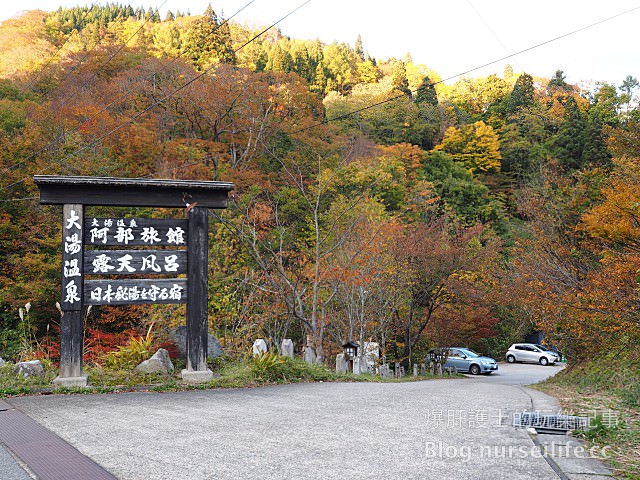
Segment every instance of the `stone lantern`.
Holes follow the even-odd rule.
[[[350,360],[352,361],[353,359],[357,357],[357,356],[359,345],[358,343],[352,340],[342,345],[343,350],[344,348],[345,359]]]

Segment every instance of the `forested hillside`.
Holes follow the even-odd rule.
[[[320,357],[330,360],[346,340],[379,341],[388,359],[416,363],[434,345],[465,344],[501,359],[508,345],[539,329],[571,359],[582,360],[607,348],[635,346],[640,338],[640,156],[638,82],[632,75],[614,85],[599,82],[586,89],[566,83],[562,70],[540,79],[508,67],[502,74],[443,83],[437,72],[410,59],[377,59],[355,31],[353,45],[289,38],[274,29],[265,33],[222,19],[210,8],[201,15],[168,12],[164,20],[154,11],[116,5],[25,14],[0,24],[0,250],[0,351],[7,356],[56,356],[60,277],[60,208],[40,206],[32,175],[46,174],[223,180],[237,185],[228,210],[214,213],[210,227],[209,326],[230,353],[247,351],[256,337],[278,346],[282,338],[293,338],[299,348],[308,337]],[[155,324],[160,332],[183,321],[183,306],[94,308],[87,317],[87,358],[116,346],[123,332]],[[136,209],[118,216],[185,216],[185,212]],[[18,308],[30,302],[28,322],[18,316]],[[112,212],[95,208],[95,215]]]

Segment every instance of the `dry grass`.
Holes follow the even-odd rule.
[[[592,392],[586,392],[578,387],[562,380],[558,381],[553,379],[537,386],[542,391],[557,398],[564,411],[570,414],[593,417],[595,413],[602,415],[604,426],[587,433],[584,438],[590,445],[611,446],[609,463],[619,478],[630,480],[640,480],[640,410],[624,404],[614,390],[600,390]]]

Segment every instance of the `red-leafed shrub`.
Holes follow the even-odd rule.
[[[169,340],[166,341],[160,344],[158,348],[163,348],[167,350],[171,359],[174,360],[178,358],[179,354],[179,350],[177,346],[173,341]]]

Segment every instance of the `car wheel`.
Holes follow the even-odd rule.
[[[539,361],[540,365],[544,366],[548,365],[549,362],[547,358],[545,357],[541,357]]]
[[[469,371],[472,375],[476,375],[480,374],[480,367],[477,365],[474,364],[470,366]]]
[[[516,360],[514,356],[512,355],[508,355],[507,358],[507,362],[510,363],[515,363]]]

